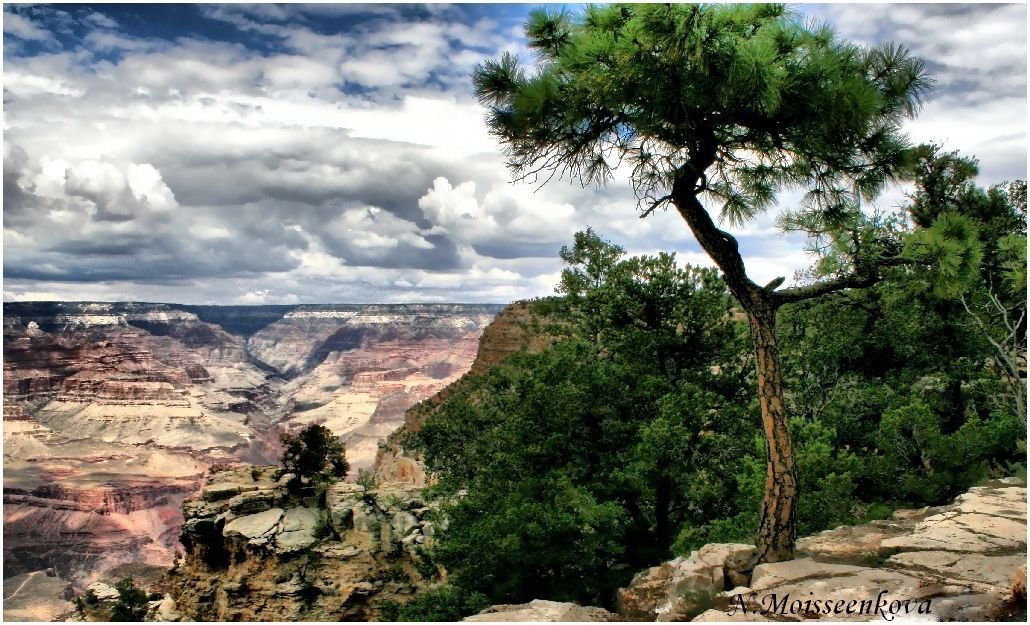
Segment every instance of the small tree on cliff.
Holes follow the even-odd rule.
[[[295,435],[287,433],[282,434],[283,454],[281,460],[282,466],[276,474],[276,479],[290,473],[294,476],[290,483],[290,488],[297,489],[303,486],[327,482],[334,478],[343,478],[350,468],[345,456],[345,449],[330,429],[318,424],[311,424]]]
[[[767,478],[757,543],[762,561],[778,561],[793,557],[798,485],[783,396],[775,322],[778,307],[843,289],[875,284],[882,266],[901,263],[902,242],[862,212],[860,204],[908,170],[912,152],[900,124],[915,113],[931,87],[922,62],[894,43],[866,49],[840,39],[830,27],[808,25],[780,4],[722,5],[593,5],[577,17],[534,11],[526,24],[527,40],[539,58],[530,73],[510,53],[477,67],[473,76],[477,97],[489,108],[488,125],[506,148],[509,167],[517,179],[558,176],[603,185],[619,166],[627,167],[645,217],[659,208],[674,207],[724,274],[727,285],[749,317],[758,369],[758,389],[767,444]],[[777,291],[784,277],[762,286],[748,278],[736,239],[715,224],[702,199],[719,208],[722,220],[739,225],[774,205],[777,191],[794,188],[805,191],[803,205],[781,216],[783,229],[807,232],[823,255],[821,281]],[[960,268],[976,267],[965,247],[959,248]]]
[[[148,601],[146,593],[141,589],[136,587],[132,578],[127,577],[114,584],[119,596],[110,613],[110,620],[116,622],[142,622],[146,614]]]

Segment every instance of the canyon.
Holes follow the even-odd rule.
[[[183,502],[199,493],[208,470],[241,463],[272,464],[278,461],[280,434],[318,422],[332,429],[345,443],[352,473],[373,466],[382,439],[402,425],[407,409],[453,383],[472,366],[482,331],[502,308],[494,305],[426,304],[283,306],[201,306],[137,303],[41,302],[4,304],[4,584],[44,570],[50,587],[62,581],[81,589],[115,567],[132,563],[167,569],[179,549]]]

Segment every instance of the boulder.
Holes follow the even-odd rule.
[[[155,611],[149,616],[150,620],[164,622],[177,622],[182,620],[182,615],[178,610],[174,600],[170,595],[166,595],[159,601]]]
[[[354,528],[353,509],[361,504],[366,490],[361,485],[343,482],[339,482],[330,486],[326,492],[326,507],[328,511],[330,524],[336,533],[341,536],[345,532]]]
[[[325,523],[323,511],[305,507],[297,506],[287,510],[282,516],[276,537],[276,553],[291,553],[304,550],[312,546],[319,541],[321,537],[317,535]]]
[[[528,603],[513,605],[500,605],[492,606],[473,616],[467,617],[462,621],[473,622],[608,622],[620,620],[617,615],[597,607],[586,607],[571,603],[558,602],[542,600],[534,600]]]
[[[223,536],[227,538],[235,536],[241,536],[247,540],[265,536],[274,530],[285,512],[280,508],[274,508],[255,514],[238,517],[227,523],[223,529]]]
[[[667,620],[687,620],[709,607],[713,596],[724,589],[724,571],[722,567],[698,559],[696,552],[687,558],[681,557],[652,568],[635,576],[628,587],[619,590],[617,596],[617,613],[627,620],[644,621]]]
[[[119,592],[112,586],[103,582],[97,581],[86,588],[87,592],[92,591],[99,601],[103,602],[108,601],[116,601],[119,597]]]

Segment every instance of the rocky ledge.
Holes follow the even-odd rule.
[[[798,540],[798,559],[756,566],[757,550],[752,544],[709,544],[690,554],[642,571],[618,593],[616,613],[576,604],[537,600],[525,604],[492,606],[465,621],[727,621],[731,622],[827,620],[834,621],[1026,621],[1027,494],[1025,481],[1010,477],[973,488],[955,499],[951,505],[897,511],[891,519],[830,530]]]
[[[342,482],[301,495],[289,493],[284,480],[274,481],[275,467],[242,467],[210,474],[200,497],[185,503],[182,538],[186,553],[170,574],[170,596],[154,611],[153,619],[212,621],[374,620],[383,601],[403,602],[424,585],[423,572],[433,578],[437,572],[421,560],[422,547],[431,544],[434,531],[432,508],[412,485],[382,483],[373,488]]]
[[[1024,481],[1008,478],[971,489],[949,505],[896,512],[891,519],[850,527],[841,527],[798,540],[798,559],[754,566],[756,550],[751,545],[710,544],[695,552],[640,573],[618,595],[618,615],[628,620],[673,621],[838,620],[961,620],[966,621],[1005,620],[1025,614],[1026,538],[1027,495]]]

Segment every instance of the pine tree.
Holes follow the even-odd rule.
[[[592,6],[577,14],[533,11],[526,25],[527,40],[538,57],[530,69],[509,53],[477,67],[473,77],[477,96],[488,109],[488,126],[504,146],[515,179],[546,181],[557,175],[589,184],[606,184],[617,167],[629,168],[643,217],[659,209],[674,208],[718,267],[749,319],[758,369],[758,390],[767,445],[767,475],[758,540],[761,562],[789,559],[794,553],[798,483],[785,410],[775,320],[779,307],[848,288],[870,286],[881,278],[881,268],[909,261],[951,263],[960,255],[956,273],[969,269],[975,259],[962,223],[943,224],[935,235],[949,242],[957,234],[961,240],[940,254],[903,258],[901,237],[860,208],[887,184],[909,174],[915,157],[901,124],[917,112],[932,86],[922,61],[892,42],[866,49],[842,39],[828,26],[807,23],[782,5],[637,4]],[[760,286],[748,277],[736,239],[713,221],[705,204],[718,209],[722,221],[738,225],[775,206],[778,191],[804,190],[803,204],[780,215],[779,224],[784,230],[805,232],[822,256],[820,280],[780,290],[784,277]]]

